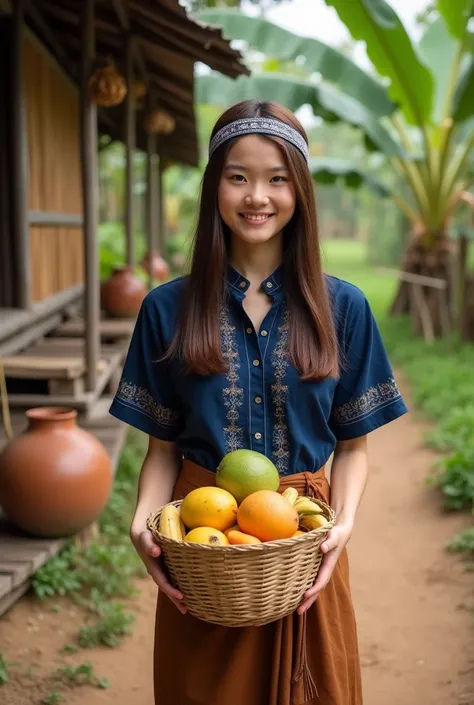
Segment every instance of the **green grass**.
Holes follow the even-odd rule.
[[[440,489],[446,509],[457,510],[474,507],[474,345],[462,343],[456,335],[428,346],[423,339],[413,336],[409,320],[404,317],[388,317],[387,312],[396,288],[396,279],[384,275],[367,265],[367,251],[362,243],[351,241],[326,241],[323,246],[325,271],[349,281],[362,289],[368,298],[379,326],[392,363],[403,371],[410,383],[414,407],[435,423],[426,440],[428,444],[440,453],[440,459],[429,473],[428,480]],[[452,541],[451,546],[465,552],[473,549],[472,530]]]
[[[362,289],[367,297],[374,313],[377,318],[383,317],[395,293],[397,282],[395,277],[385,275],[367,265],[367,252],[363,243],[348,240],[332,240],[323,242],[323,264],[325,271],[332,275],[348,281]]]

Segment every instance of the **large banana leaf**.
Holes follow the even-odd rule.
[[[220,26],[226,38],[245,40],[249,46],[267,55],[285,61],[293,61],[299,57],[305,57],[304,69],[310,72],[320,72],[326,81],[334,82],[346,94],[351,96],[364,104],[377,117],[390,116],[394,111],[396,106],[389,98],[383,84],[367,73],[341,52],[316,39],[297,35],[261,18],[248,16],[237,10],[207,10],[197,13],[198,20]]]
[[[458,39],[462,39],[464,35],[468,21],[473,14],[474,5],[473,0],[437,0],[437,9],[443,17],[451,34]]]
[[[434,83],[432,74],[422,62],[403,25],[393,9],[383,0],[325,0],[326,4],[335,8],[342,22],[346,25],[354,39],[365,41],[368,56],[379,73],[391,80],[388,92],[392,100],[399,104],[409,123],[421,126],[428,122],[432,113]]]
[[[390,196],[390,192],[384,184],[371,175],[363,172],[351,163],[341,159],[326,157],[312,158],[310,162],[310,170],[315,181],[324,184],[333,184],[339,180],[343,180],[345,184],[348,188],[358,189],[362,186],[367,186],[380,197],[385,198]]]
[[[474,115],[474,57],[465,69],[457,87],[453,103],[453,118],[458,122],[462,122]]]
[[[436,76],[435,91],[432,119],[435,124],[439,124],[445,115],[445,107],[452,108],[445,105],[450,86],[451,72],[458,48],[459,43],[448,30],[445,22],[440,18],[429,25],[421,39],[419,46],[420,52],[427,66],[431,69],[433,76]]]
[[[310,105],[316,115],[330,122],[342,121],[359,128],[364,132],[369,146],[380,151],[390,157],[403,155],[403,150],[377,118],[356,100],[337,91],[331,86],[323,84],[316,84],[286,75],[266,74],[256,74],[249,77],[241,76],[234,80],[219,74],[196,76],[196,99],[198,103],[219,105],[226,107],[242,100],[254,98],[265,101],[278,101],[293,111],[304,105]]]

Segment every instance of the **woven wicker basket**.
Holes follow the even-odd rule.
[[[230,627],[260,626],[286,616],[296,610],[306,590],[314,583],[322,558],[321,545],[335,521],[335,514],[331,507],[319,500],[314,500],[320,505],[329,525],[290,539],[247,545],[213,546],[181,542],[164,536],[158,531],[161,509],[151,514],[146,525],[161,548],[171,582],[183,593],[183,601],[190,614],[207,622]],[[179,507],[182,501],[175,501],[174,505]]]

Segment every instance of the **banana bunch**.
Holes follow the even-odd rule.
[[[323,512],[321,508],[317,503],[306,497],[298,497],[294,505],[295,508],[300,516],[301,517],[322,514]]]
[[[184,541],[185,531],[185,527],[180,517],[180,513],[178,508],[172,504],[167,504],[161,511],[159,526],[159,532],[166,537],[180,541]]]
[[[317,503],[304,496],[299,496],[298,492],[295,488],[289,487],[282,494],[292,506],[294,506],[300,516],[307,516],[311,515],[322,514],[322,510]]]
[[[292,506],[294,506],[299,516],[299,522],[300,528],[310,531],[326,525],[329,523],[323,515],[323,510],[317,503],[308,498],[303,496],[299,496],[296,489],[289,487],[282,494]]]
[[[329,523],[326,519],[322,514],[312,514],[300,518],[300,527],[309,531],[320,528],[327,525]]]
[[[295,488],[289,487],[282,494],[283,497],[293,506],[294,506],[299,497],[298,492]]]

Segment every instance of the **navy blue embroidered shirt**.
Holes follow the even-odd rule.
[[[271,458],[282,475],[319,469],[328,461],[338,440],[347,440],[364,435],[404,414],[407,410],[398,388],[377,326],[367,301],[361,290],[349,283],[331,276],[327,278],[340,345],[347,358],[341,377],[320,382],[302,381],[288,357],[289,320],[285,303],[282,266],[261,284],[272,300],[272,305],[259,330],[255,330],[242,305],[249,281],[233,269],[228,268],[227,283],[230,296],[221,313],[221,345],[228,368],[227,373],[208,376],[185,373],[178,358],[167,362],[157,361],[172,339],[177,326],[180,301],[186,282],[184,276],[153,289],[145,299],[139,313],[119,386],[110,410],[115,417],[159,439],[176,442],[183,456],[213,471],[227,452],[241,448],[250,448]]]

